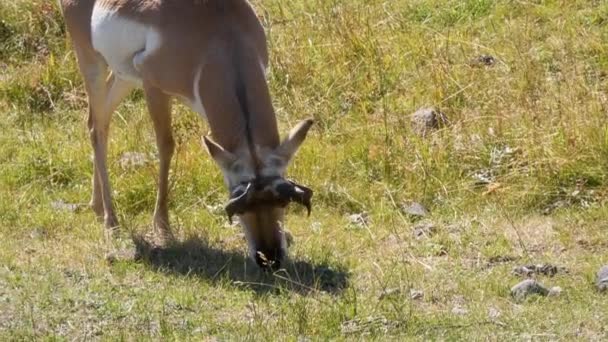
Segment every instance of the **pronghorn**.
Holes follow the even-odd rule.
[[[168,175],[174,148],[171,126],[171,97],[177,97],[208,121],[213,139],[204,138],[204,145],[221,170],[230,195],[226,210],[229,218],[237,214],[248,241],[250,256],[261,266],[278,266],[287,249],[282,226],[285,206],[292,201],[305,205],[310,213],[311,190],[286,179],[285,169],[305,138],[313,120],[304,120],[295,126],[284,141],[280,141],[276,119],[265,77],[268,55],[265,33],[251,5],[245,0],[59,0],[84,82],[89,104],[88,126],[94,153],[94,168],[91,207],[104,222],[106,228],[113,229],[119,225],[113,206],[107,166],[108,132],[112,113],[123,99],[136,87],[143,87],[149,113],[153,122],[159,155],[159,183],[153,221],[154,231],[165,243],[173,240],[168,218]]]

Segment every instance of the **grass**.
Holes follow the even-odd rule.
[[[40,0],[0,2],[0,327],[0,340],[124,339],[291,340],[361,339],[596,340],[608,338],[607,297],[593,290],[594,274],[607,261],[608,137],[608,5],[600,1],[497,1],[475,0],[347,1],[259,0],[254,3],[268,32],[271,54],[270,87],[282,132],[304,117],[314,116],[317,124],[289,171],[292,177],[316,190],[311,218],[295,207],[287,222],[295,240],[287,270],[273,275],[260,274],[246,258],[246,245],[238,228],[227,225],[225,217],[213,209],[225,199],[220,173],[200,147],[200,139],[208,126],[182,106],[176,106],[174,128],[179,144],[172,168],[171,219],[182,244],[168,250],[154,251],[140,239],[130,240],[128,231],[137,237],[149,230],[156,186],[156,163],[153,133],[140,93],[133,94],[114,115],[109,159],[116,203],[125,231],[123,238],[109,242],[90,211],[75,211],[61,203],[85,203],[90,197],[91,150],[85,126],[86,99],[57,6]],[[521,280],[510,273],[513,267],[530,263],[553,263],[569,270],[554,277],[538,277],[543,284],[564,289],[559,297],[531,298],[520,304],[510,299],[509,288]],[[422,138],[411,127],[410,114],[423,106],[435,106],[446,114],[451,124]],[[431,213],[422,220],[402,212],[403,203],[421,202]],[[149,161],[135,166],[121,165],[120,159],[127,152],[143,153]],[[137,260],[106,257],[134,247],[140,256]],[[349,214],[368,213],[367,225],[351,224]],[[481,55],[493,55],[496,64],[482,67],[473,63]],[[436,226],[433,234],[417,237],[413,232],[423,224]],[[423,291],[422,299],[411,299],[410,290]]]

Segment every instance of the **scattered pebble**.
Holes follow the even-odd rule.
[[[532,279],[528,279],[523,281],[511,288],[511,296],[518,300],[518,301],[522,300],[531,295],[535,295],[547,296],[550,292],[543,285]]]
[[[488,310],[488,317],[493,320],[499,318],[502,314],[502,312],[501,311],[494,307],[490,307]]]
[[[467,309],[460,306],[455,306],[452,310],[451,312],[456,315],[463,316],[468,314],[469,312]]]
[[[420,290],[416,290],[412,289],[411,291],[410,289],[410,298],[413,300],[419,300],[424,298],[424,292]]]
[[[608,265],[604,266],[598,271],[597,276],[597,286],[599,291],[602,292],[608,292]]]
[[[381,300],[393,296],[401,295],[402,291],[398,288],[388,288],[390,289],[386,289],[379,295],[378,299]],[[411,289],[410,292],[410,299],[413,300],[419,300],[423,298],[424,298],[424,292],[419,290]]]
[[[421,204],[416,202],[410,202],[412,203],[402,205],[402,210],[407,214],[417,217],[424,217],[428,215],[429,213],[427,209]]]
[[[61,200],[57,201],[55,201],[51,203],[51,207],[55,210],[59,211],[72,212],[72,213],[76,212],[80,210],[82,206],[78,204],[71,203],[67,203]]]
[[[528,265],[515,267],[512,272],[515,275],[523,277],[529,277],[536,274],[539,275],[544,275],[552,277],[559,273],[567,273],[567,271],[564,267],[560,267],[550,264],[538,264],[536,265]]]
[[[130,249],[122,249],[124,250],[119,250],[107,253],[105,257],[106,263],[107,261],[109,265],[112,265],[118,262],[125,261],[131,261],[136,259],[136,254],[134,250]]]
[[[401,291],[399,288],[388,288],[390,289],[385,289],[380,295],[377,299],[382,300],[391,296],[398,295],[402,292]]]
[[[359,213],[348,215],[348,219],[351,224],[360,228],[364,228],[368,226],[369,222],[369,215],[365,212],[361,213]]]
[[[549,291],[548,296],[553,297],[559,297],[563,291],[561,287],[557,287],[557,286],[549,289]]]
[[[35,227],[30,233],[30,238],[33,239],[43,239],[49,236],[47,229],[43,227]]]
[[[432,107],[422,108],[418,110],[412,115],[411,119],[411,123],[414,130],[418,135],[424,136],[431,131],[438,129],[444,126],[449,123],[446,115],[437,109]]]
[[[423,222],[421,223],[416,225],[415,224],[413,233],[415,238],[418,240],[425,239],[427,239],[431,237],[435,234],[436,230],[436,226],[432,223],[427,222]]]
[[[497,256],[489,257],[488,264],[492,265],[506,263],[512,262],[517,260],[517,257],[512,256],[508,255],[499,255]]]
[[[489,67],[495,65],[496,63],[496,58],[490,55],[484,54],[483,54],[471,60],[471,66],[485,66]]]
[[[149,160],[145,154],[140,152],[124,152],[119,159],[119,163],[122,169],[125,169],[137,167],[144,166]]]

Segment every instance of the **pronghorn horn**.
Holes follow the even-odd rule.
[[[313,195],[313,191],[309,188],[298,184],[289,180],[276,186],[276,190],[279,195],[280,199],[286,201],[299,203],[307,208],[308,216],[311,212],[311,199]]]
[[[244,213],[247,209],[248,202],[252,194],[252,184],[248,183],[245,189],[240,189],[236,190],[232,193],[230,198],[225,208],[230,224],[232,224],[232,217],[236,214],[240,214]]]

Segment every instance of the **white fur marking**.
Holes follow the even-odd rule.
[[[94,49],[102,55],[113,72],[119,77],[136,83],[141,84],[141,75],[137,67],[142,62],[145,57],[158,49],[162,43],[160,34],[152,28],[138,22],[121,17],[114,11],[109,10],[99,6],[95,6],[92,13],[91,28],[92,42]]]
[[[193,86],[193,93],[194,101],[191,106],[193,110],[201,115],[201,116],[204,120],[206,117],[205,111],[202,102],[200,95],[200,82],[202,74],[202,70],[203,68],[201,65],[198,69],[194,79]]]

